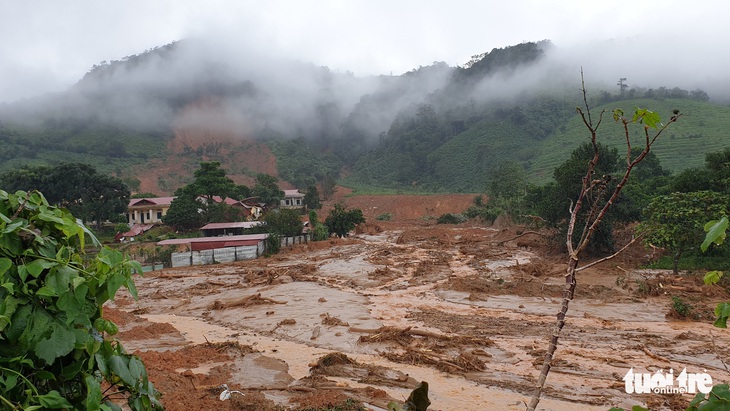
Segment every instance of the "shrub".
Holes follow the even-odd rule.
[[[478,218],[482,221],[490,223],[493,223],[496,219],[503,211],[497,208],[481,206],[473,205],[464,211],[463,215],[470,219]]]
[[[458,224],[467,221],[467,219],[464,215],[456,213],[447,213],[441,215],[437,220],[437,224]]]
[[[390,213],[385,213],[378,215],[376,218],[376,220],[381,221],[391,221],[392,217],[392,214]]]
[[[145,367],[138,357],[127,354],[119,342],[108,338],[118,332],[117,325],[101,316],[103,303],[113,298],[119,288],[124,285],[136,299],[137,293],[131,274],[143,272],[139,263],[125,259],[119,251],[104,247],[92,258],[84,255],[85,241],[89,237],[96,246],[101,246],[93,234],[67,211],[51,206],[39,192],[9,194],[0,189],[0,317],[0,401],[11,409],[35,409],[60,408],[121,410],[109,397],[126,398],[131,410],[152,410],[163,409],[158,400],[159,394],[149,381]]]
[[[281,249],[281,236],[276,233],[270,233],[266,240],[266,254],[278,254]]]

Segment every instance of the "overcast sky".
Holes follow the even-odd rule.
[[[65,90],[81,78],[93,65],[105,60],[115,60],[184,38],[201,36],[218,38],[236,48],[264,50],[325,66],[337,71],[353,71],[355,75],[398,74],[439,60],[454,66],[464,64],[472,55],[523,42],[548,39],[564,50],[583,50],[582,60],[608,61],[600,49],[588,49],[587,43],[610,40],[623,49],[631,49],[630,55],[670,53],[672,59],[663,59],[662,69],[684,75],[724,81],[728,79],[730,52],[730,2],[723,0],[710,1],[646,0],[639,2],[564,0],[543,1],[505,0],[294,0],[290,1],[204,0],[0,0],[0,102],[8,102],[45,93]]]

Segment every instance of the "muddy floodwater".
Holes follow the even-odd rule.
[[[463,225],[450,227],[423,222],[410,225],[387,226],[351,237],[294,246],[273,257],[242,262],[156,271],[137,280],[138,302],[122,291],[104,313],[119,324],[122,344],[143,358],[168,410],[229,409],[301,409],[326,406],[350,397],[361,401],[371,410],[383,410],[390,399],[403,401],[422,380],[429,383],[430,410],[523,410],[537,379],[551,329],[560,304],[564,267],[560,256],[549,255],[541,237],[513,239],[515,230]],[[684,409],[692,394],[626,394],[623,376],[632,368],[640,373],[664,370],[707,372],[717,384],[730,380],[722,355],[730,345],[729,332],[711,326],[711,307],[728,296],[689,277],[642,270],[631,257],[602,264],[580,273],[577,290],[539,409],[604,411],[613,406],[649,405],[654,410]],[[673,295],[691,303],[696,314],[692,321],[667,318]],[[246,394],[221,403],[219,396],[223,384]]]

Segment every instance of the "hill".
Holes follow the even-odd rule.
[[[219,160],[236,182],[247,184],[259,171],[279,177],[287,187],[305,188],[314,183],[333,187],[335,180],[362,191],[483,192],[492,171],[506,161],[521,163],[534,183],[549,181],[553,169],[587,136],[573,109],[583,98],[574,86],[580,79],[554,75],[562,66],[551,59],[555,47],[548,41],[528,42],[479,54],[461,68],[438,62],[399,75],[360,77],[297,61],[261,55],[235,59],[199,40],[186,40],[95,66],[69,91],[0,107],[0,172],[27,164],[54,164],[64,160],[90,163],[101,171],[124,178],[133,190],[168,194],[187,182],[200,161]],[[676,107],[687,114],[655,149],[664,166],[674,171],[704,163],[704,152],[722,150],[730,115],[730,108],[710,103],[707,94],[700,90],[630,88],[622,95],[611,95],[598,83],[588,85],[590,102],[596,114],[602,109],[646,107],[665,115]],[[606,123],[602,128],[608,142],[621,141],[620,132]]]

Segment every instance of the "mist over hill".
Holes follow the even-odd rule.
[[[478,54],[462,66],[452,67],[439,61],[399,75],[359,76],[252,49],[237,49],[234,43],[189,38],[116,61],[98,63],[68,91],[0,105],[0,140],[8,147],[0,157],[0,169],[35,163],[53,163],[63,159],[96,163],[119,174],[126,168],[153,158],[165,158],[166,142],[185,129],[239,140],[271,142],[277,157],[307,154],[313,163],[326,164],[326,170],[314,172],[305,165],[285,169],[280,158],[279,172],[290,181],[305,182],[301,175],[312,174],[316,180],[341,177],[341,170],[349,170],[349,181],[375,187],[416,187],[436,191],[479,191],[492,169],[505,160],[517,161],[530,171],[534,164],[541,164],[541,146],[564,131],[575,106],[581,103],[579,53],[561,49],[548,41],[527,42]],[[705,94],[700,82],[671,76],[644,78],[646,86],[639,86],[628,73],[638,72],[633,65],[608,64],[608,53],[591,55],[586,70],[586,86],[597,103],[617,102],[623,99],[649,97],[703,102],[728,100],[722,87],[707,88],[717,95]],[[620,77],[628,77],[626,90],[615,84]],[[625,57],[637,59],[631,52]],[[613,44],[603,45],[609,51]]]

